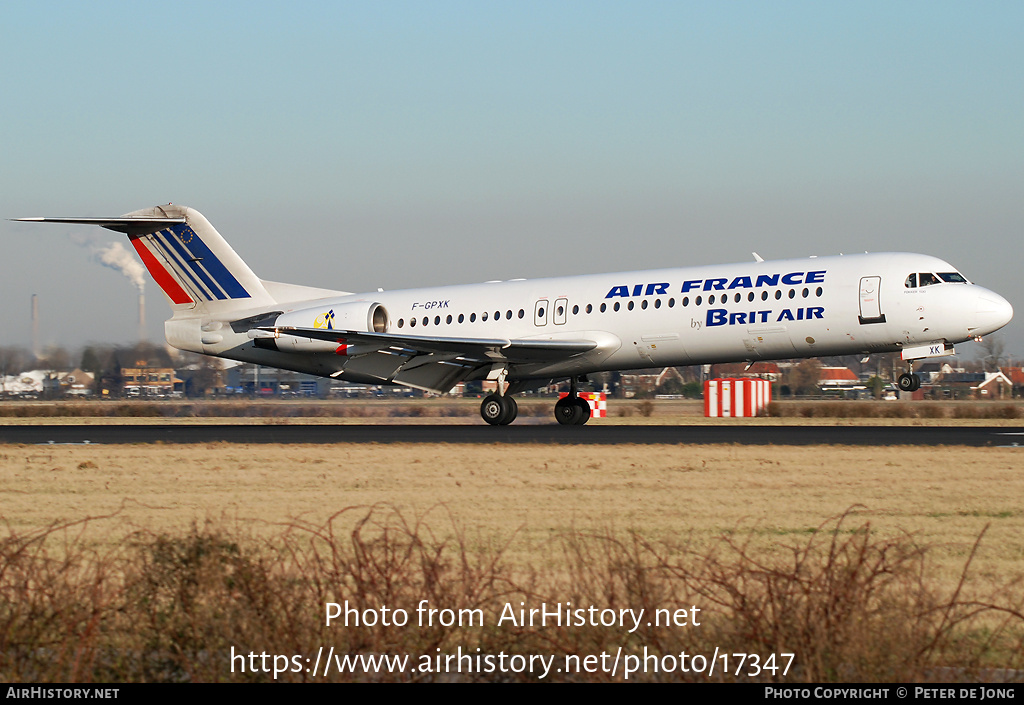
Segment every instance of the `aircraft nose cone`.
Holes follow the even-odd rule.
[[[978,334],[985,334],[993,332],[1009,323],[1013,316],[1013,309],[1010,303],[1001,296],[991,291],[986,290],[979,293],[976,300],[976,319],[978,323]]]

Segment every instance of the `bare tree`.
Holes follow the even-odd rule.
[[[999,369],[1000,363],[1004,358],[1005,344],[1002,335],[996,334],[986,336],[979,342],[982,354],[981,359],[985,371],[995,371]]]
[[[223,365],[221,359],[203,355],[185,352],[178,354],[179,371],[184,381],[184,390],[187,397],[203,397],[218,388],[223,386]]]
[[[820,361],[816,359],[807,359],[792,367],[786,373],[785,382],[794,394],[813,394],[819,392],[820,371],[822,366]]]
[[[45,351],[39,362],[42,368],[55,372],[71,371],[73,365],[70,351],[66,348],[60,346],[50,345]]]
[[[33,354],[24,348],[13,346],[0,347],[0,375],[10,375],[17,374],[32,368],[35,364],[35,358]]]

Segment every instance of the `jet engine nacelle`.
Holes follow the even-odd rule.
[[[375,332],[387,332],[390,317],[382,304],[374,302],[359,301],[350,303],[334,304],[288,312],[280,315],[272,325],[278,327],[314,328],[339,331],[338,340],[334,342],[287,335],[265,337],[261,335],[253,336],[257,346],[270,348],[285,352],[320,353],[333,353],[350,356],[357,353],[348,345],[340,331]]]

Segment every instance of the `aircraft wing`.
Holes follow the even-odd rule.
[[[13,220],[23,222],[48,222],[93,225],[97,225],[107,229],[126,234],[133,238],[156,232],[173,225],[187,222],[184,217],[171,218],[161,217],[126,217],[104,218],[69,217],[30,217],[14,219]]]
[[[598,347],[598,342],[589,340],[469,338],[429,336],[293,327],[258,327],[258,331],[271,336],[287,335],[353,346],[361,351],[347,363],[346,369],[374,376],[386,382],[407,385],[432,391],[445,392],[480,368],[505,362],[516,363],[558,361],[588,352]]]
[[[589,351],[597,347],[596,341],[582,340],[518,339],[496,338],[467,338],[411,335],[388,333],[364,332],[283,326],[279,327],[262,327],[258,329],[268,332],[352,345],[407,349],[419,353],[456,353],[483,356],[496,361],[524,362],[536,360],[561,359]]]

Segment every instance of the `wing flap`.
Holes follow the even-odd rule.
[[[393,379],[394,383],[406,385],[421,389],[443,393],[448,391],[475,371],[481,365],[464,363],[456,359],[445,359],[450,356],[442,356],[428,355],[416,357],[400,369]]]
[[[250,333],[275,337],[286,335],[357,346],[367,351],[349,359],[345,368],[347,372],[369,376],[385,381],[443,393],[481,369],[496,364],[514,363],[557,362],[594,350],[599,344],[592,340],[570,340],[444,337],[293,327],[266,327],[251,328]]]

